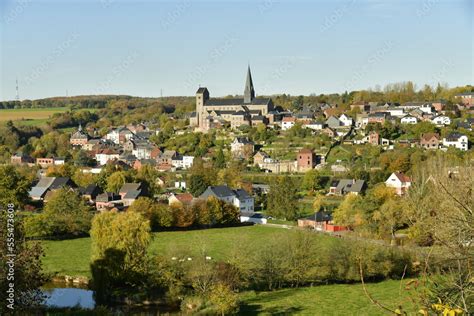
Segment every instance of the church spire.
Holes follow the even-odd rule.
[[[255,93],[251,74],[250,66],[249,64],[247,75],[245,88],[244,93],[244,103],[251,103],[252,101],[255,97]]]

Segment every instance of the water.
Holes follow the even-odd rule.
[[[47,296],[44,305],[50,307],[66,308],[79,307],[83,309],[94,309],[96,306],[95,300],[93,295],[93,291],[83,287],[68,287],[64,284],[49,283],[42,288],[43,293]],[[108,307],[110,311],[117,315],[137,315],[144,316],[167,315],[180,315],[179,310],[174,309],[161,306],[134,306],[134,307],[122,305],[116,305]]]
[[[77,288],[52,288],[46,289],[46,288],[42,290],[47,297],[45,301],[45,306],[56,307],[80,307],[84,309],[93,309],[95,306],[95,301],[93,295],[93,291],[85,289]]]

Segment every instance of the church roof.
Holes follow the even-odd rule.
[[[210,99],[205,102],[205,106],[220,106],[241,105],[267,105],[271,102],[271,98],[256,98],[252,99],[251,103],[244,103],[244,99],[242,98],[212,98],[214,99]]]

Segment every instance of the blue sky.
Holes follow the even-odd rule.
[[[102,94],[124,94],[142,96],[179,95],[193,95],[200,84],[208,87],[212,97],[243,93],[247,63],[251,64],[256,94],[288,93],[292,95],[318,93],[342,92],[409,80],[417,84],[445,82],[453,86],[473,83],[473,6],[471,0],[385,0],[308,1],[263,0],[249,1],[157,1],[85,0],[80,1],[0,0],[1,74],[0,100],[15,99],[15,79],[18,78],[21,99],[69,95]]]

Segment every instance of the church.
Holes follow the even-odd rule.
[[[205,132],[212,128],[215,128],[230,123],[231,128],[236,128],[242,125],[255,125],[261,123],[266,124],[273,123],[274,106],[271,98],[257,98],[255,94],[250,67],[249,65],[247,72],[247,76],[244,91],[243,98],[210,98],[210,94],[208,89],[204,87],[199,88],[196,93],[196,112],[192,113],[190,120],[190,124],[199,130]]]

